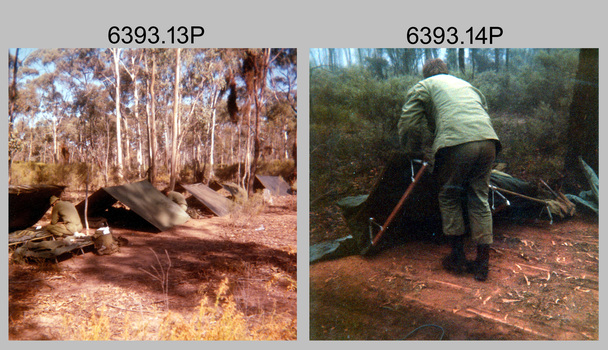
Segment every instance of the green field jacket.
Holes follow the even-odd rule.
[[[496,140],[497,153],[501,147],[487,111],[486,99],[480,91],[464,80],[445,74],[441,74],[430,77],[419,82],[408,91],[407,100],[403,107],[402,112],[398,125],[398,131],[401,142],[408,153],[413,154],[417,153],[432,165],[436,152],[443,148],[474,141],[489,140]]]
[[[73,233],[82,230],[83,228],[79,215],[75,207],[72,203],[65,201],[58,201],[54,206],[52,210],[51,217],[51,224],[54,225],[58,223],[63,223],[69,231]]]

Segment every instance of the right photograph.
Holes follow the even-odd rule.
[[[310,90],[309,302],[310,340],[599,340],[599,48],[312,48],[309,52]]]

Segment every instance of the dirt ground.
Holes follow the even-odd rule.
[[[371,257],[355,256],[312,264],[310,268],[310,339],[389,340],[407,339],[416,340],[595,340],[599,339],[599,252],[598,223],[596,219],[577,217],[550,225],[548,221],[517,223],[506,221],[495,221],[495,243],[491,252],[491,264],[489,278],[484,282],[475,281],[471,274],[455,275],[442,270],[441,258],[449,253],[449,246],[428,240],[413,241],[386,249]],[[475,247],[467,240],[467,258],[472,259],[475,255]]]
[[[232,217],[202,216],[163,232],[140,231],[130,228],[112,228],[113,236],[125,238],[129,242],[113,255],[99,256],[89,249],[56,262],[26,263],[9,261],[9,340],[65,340],[65,328],[85,324],[101,309],[112,322],[112,339],[119,339],[124,332],[124,322],[140,317],[146,328],[147,338],[154,340],[154,334],[168,312],[186,318],[195,313],[203,298],[216,299],[222,281],[226,281],[229,288],[227,295],[233,296],[239,311],[245,315],[248,325],[260,324],[267,320],[280,318],[293,329],[297,328],[296,235],[296,196],[272,197],[272,203],[267,203],[262,212],[245,217]],[[168,287],[164,292],[161,282],[153,277],[162,268],[168,274]],[[39,223],[48,223],[48,213]]]

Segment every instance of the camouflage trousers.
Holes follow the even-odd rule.
[[[435,165],[440,187],[439,192],[439,205],[442,219],[443,233],[447,235],[462,235],[466,232],[465,221],[465,215],[467,215],[472,240],[478,244],[493,244],[492,219],[492,213],[488,202],[489,186],[489,181],[493,163],[496,155],[496,147],[494,141],[488,140],[486,141],[476,141],[442,149],[437,152]],[[466,207],[466,214],[463,212]]]

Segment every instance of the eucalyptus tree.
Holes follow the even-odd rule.
[[[142,121],[140,114],[141,105],[140,103],[145,94],[142,94],[142,74],[144,58],[145,53],[144,49],[130,49],[125,52],[126,60],[127,63],[122,62],[124,68],[130,79],[130,87],[129,91],[132,95],[133,100],[132,105],[133,119],[135,124],[136,136],[135,134],[136,150],[137,154],[136,158],[138,174],[143,174],[144,170],[143,142]],[[130,149],[130,143],[127,141],[127,153]],[[128,138],[130,128],[128,126],[126,129]],[[126,159],[130,160],[129,155]]]
[[[270,69],[268,79],[272,92],[272,102],[267,112],[268,122],[276,125],[276,129],[281,130],[281,133],[275,132],[270,132],[266,137],[271,139],[270,146],[282,144],[283,148],[282,152],[285,159],[289,159],[289,137],[293,136],[293,147],[291,151],[295,161],[296,157],[297,137],[297,49],[273,49],[272,53],[275,58],[271,61],[274,69]],[[272,136],[281,137],[283,139],[272,140]]]
[[[184,57],[187,63],[184,73],[183,82],[184,103],[189,106],[184,112],[184,119],[188,124],[187,130],[197,135],[182,135],[179,141],[180,147],[185,136],[190,136],[193,148],[193,157],[192,162],[195,167],[196,176],[203,180],[200,165],[202,160],[203,164],[209,163],[209,180],[214,177],[215,151],[215,135],[218,107],[223,96],[228,88],[228,83],[225,77],[228,71],[235,68],[232,58],[231,50],[213,49],[186,50]],[[208,147],[201,147],[204,142],[208,143]]]
[[[249,194],[253,194],[253,187],[260,151],[260,122],[261,110],[265,101],[264,98],[264,91],[266,87],[266,81],[270,60],[270,49],[250,49],[246,50],[241,72],[243,78],[245,82],[247,99],[253,104],[254,110],[253,130],[249,134],[253,142],[253,154],[250,165],[248,168],[248,180],[247,189]],[[251,129],[250,109],[248,109],[248,129]]]
[[[44,74],[37,79],[37,80],[41,102],[41,113],[44,118],[50,121],[52,134],[52,145],[53,163],[58,163],[58,135],[60,131],[58,130],[62,121],[66,116],[65,112],[66,106],[66,101],[63,94],[59,90],[56,84],[56,74],[54,72]]]
[[[181,48],[177,48],[175,51],[175,74],[173,111],[172,128],[172,134],[171,157],[170,182],[169,187],[172,192],[175,188],[177,173],[177,169],[178,145],[177,138],[180,133],[179,127],[180,99],[180,82]]]
[[[148,145],[148,160],[149,167],[147,171],[148,179],[150,183],[154,184],[156,179],[156,174],[157,170],[156,165],[157,150],[156,127],[156,86],[157,64],[155,51],[146,51],[144,58],[146,81],[146,106]]]
[[[116,130],[116,139],[117,161],[117,169],[119,180],[124,180],[123,167],[122,138],[121,125],[121,87],[120,83],[121,79],[120,74],[120,65],[122,49],[118,48],[111,48],[108,50],[112,53],[113,69],[115,79],[114,83],[115,91],[114,101],[115,101]]]
[[[581,183],[581,179],[575,179],[581,168],[579,157],[585,161],[595,172],[599,173],[599,49],[588,48],[579,50],[578,68],[573,89],[573,96],[568,115],[567,137],[568,149],[564,156],[565,171],[571,181]]]
[[[12,163],[16,154],[23,149],[23,140],[19,132],[16,132],[13,127],[19,116],[27,117],[33,115],[38,111],[39,103],[35,89],[32,84],[26,80],[33,75],[37,74],[36,70],[28,66],[32,60],[27,59],[31,56],[16,48],[13,55],[9,50],[9,96],[8,105],[9,109],[8,134],[9,183],[11,180],[11,171]],[[33,141],[33,133],[30,139],[30,147]]]

